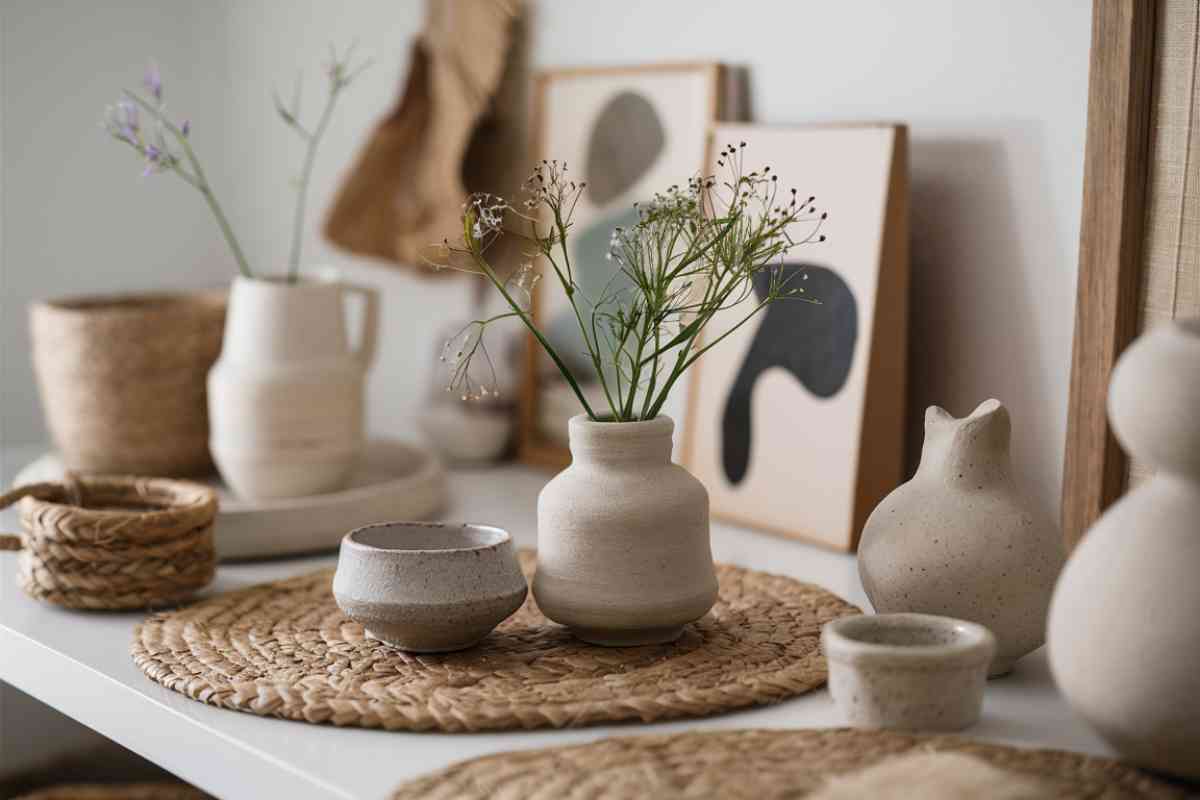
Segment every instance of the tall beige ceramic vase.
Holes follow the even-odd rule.
[[[1200,319],[1159,325],[1136,341],[1118,361],[1109,387],[1108,412],[1115,435],[1132,456],[1155,469],[1155,475],[1117,501],[1086,534],[1070,558],[1053,594],[1048,631],[1050,665],[1057,683],[1072,706],[1125,758],[1150,768],[1200,781],[1200,580],[1196,579],[1200,558]]]
[[[707,491],[695,477],[671,461],[673,421],[664,415],[649,421],[625,423],[595,422],[582,415],[569,420],[569,440],[573,463],[544,487],[538,500],[538,565],[533,584],[535,599],[546,617],[568,626],[577,637],[597,645],[628,646],[675,641],[686,625],[707,613],[717,598],[717,586],[709,542],[709,507]]]
[[[294,284],[237,277],[231,289],[222,353],[207,379],[212,454],[225,482],[241,497],[253,499],[305,496],[341,489],[364,446],[364,383],[375,348],[378,298],[375,290],[335,281],[304,281]],[[366,305],[358,348],[352,349],[348,343],[345,308],[347,295],[361,295]]]

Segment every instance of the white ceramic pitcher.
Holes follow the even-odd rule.
[[[211,452],[225,482],[240,496],[251,499],[305,496],[342,488],[364,445],[364,384],[367,370],[374,355],[378,323],[378,296],[376,290],[335,280],[305,280],[297,283],[236,277],[232,285],[221,355],[207,377]],[[351,350],[346,330],[346,296],[359,294],[364,300],[363,324],[358,347]]]

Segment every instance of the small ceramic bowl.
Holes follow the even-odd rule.
[[[979,720],[988,668],[997,647],[994,635],[982,625],[947,617],[912,613],[849,616],[826,624],[822,632],[822,646],[828,660],[830,693],[854,727],[942,731],[962,730]]]
[[[405,651],[429,653],[460,650],[478,643],[522,605],[528,590],[508,531],[487,525],[395,522],[365,526],[349,533],[342,539],[333,587],[336,602],[347,616],[363,625],[368,635]]]

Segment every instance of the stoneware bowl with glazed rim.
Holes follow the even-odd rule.
[[[348,617],[363,625],[368,635],[405,651],[431,653],[464,649],[478,643],[522,605],[528,590],[508,531],[488,525],[394,522],[365,526],[346,534],[341,543],[333,588],[336,603]]]
[[[940,731],[956,731],[970,726],[979,720],[988,668],[997,648],[994,635],[983,625],[947,617],[913,613],[850,616],[828,623],[822,631],[822,646],[828,662],[830,692],[851,725],[856,727]]]

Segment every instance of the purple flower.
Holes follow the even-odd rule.
[[[144,84],[147,90],[154,96],[156,100],[161,102],[162,96],[162,86],[161,77],[157,65],[151,61],[148,65],[144,80]]]
[[[186,138],[190,132],[190,120],[184,120],[181,127],[181,132],[182,136]]]
[[[131,102],[127,100],[122,100],[118,102],[118,110],[121,116],[122,123],[121,127],[123,131],[131,141],[136,139],[136,135],[139,130],[139,113],[137,107]]]
[[[144,154],[146,159],[146,164],[142,174],[144,176],[148,176],[164,170],[169,162],[169,155],[165,153],[158,147],[152,144],[147,144],[144,150]]]

